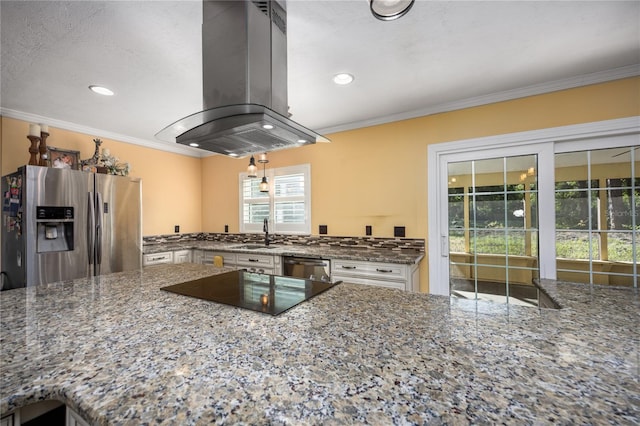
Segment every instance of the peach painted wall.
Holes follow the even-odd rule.
[[[111,154],[131,164],[130,176],[142,177],[143,217],[143,235],[173,234],[174,225],[180,225],[180,233],[200,232],[202,228],[202,179],[201,160],[197,158],[156,150],[104,138],[97,135],[90,135],[49,127],[50,135],[46,144],[54,147],[80,151],[81,160],[92,156],[95,148],[93,139],[98,136],[103,142],[100,148],[108,148]],[[28,122],[2,117],[2,145],[1,149],[2,175],[13,172],[19,167],[29,162],[28,146]]]
[[[365,235],[365,225],[373,225],[373,235],[379,237],[392,237],[394,226],[406,226],[406,237],[428,239],[427,184],[427,146],[436,143],[640,115],[640,77],[621,80],[444,113],[328,135],[332,142],[270,153],[268,167],[281,167],[305,163],[311,163],[312,185],[312,234],[318,234],[318,224],[328,225],[329,235]],[[246,169],[247,161],[217,156],[203,158],[203,232],[222,232],[226,223],[230,226],[230,232],[239,232],[238,174]],[[428,291],[428,262],[425,258],[420,264],[421,291]]]
[[[319,224],[328,225],[329,234],[338,236],[365,235],[365,225],[372,225],[374,237],[391,237],[395,226],[405,226],[409,238],[428,238],[427,219],[427,146],[436,143],[640,115],[640,77],[621,80],[492,104],[328,135],[332,143],[270,153],[268,167],[279,167],[307,163],[311,164],[312,184],[312,233],[317,234]],[[132,163],[131,175],[143,178],[143,235],[172,234],[174,225],[181,225],[181,232],[222,232],[226,223],[233,234],[239,230],[238,190],[238,174],[246,169],[247,161],[218,156],[199,159],[104,139],[104,145],[116,156]],[[2,117],[0,134],[2,174],[9,173],[28,161],[27,122]],[[93,136],[50,128],[49,145],[81,151],[81,158],[87,158],[93,154]],[[428,262],[425,258],[420,265],[421,289],[428,292]]]

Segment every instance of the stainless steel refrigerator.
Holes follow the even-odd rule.
[[[2,177],[3,206],[2,211],[2,289],[7,289],[42,284],[141,268],[142,262],[141,179],[35,166],[23,166],[16,173]]]

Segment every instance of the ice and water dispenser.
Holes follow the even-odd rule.
[[[39,206],[36,209],[37,235],[37,253],[49,252],[70,251],[74,249],[74,207],[57,207]]]

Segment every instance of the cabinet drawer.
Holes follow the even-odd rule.
[[[148,266],[152,265],[169,263],[173,263],[173,252],[160,252],[162,253],[147,254],[143,256],[143,266]]]
[[[237,265],[266,268],[274,268],[274,257],[269,255],[263,255],[243,253],[237,253]]]
[[[223,260],[223,266],[228,267],[235,267],[236,263],[236,253],[225,252],[207,251],[202,251],[202,264],[214,264],[214,256],[221,256]]]
[[[332,274],[332,280],[339,280],[350,283],[357,284],[363,284],[372,286],[390,288],[402,290],[407,290],[407,285],[405,281],[387,280],[383,280],[363,277],[344,275],[335,273],[337,274]]]
[[[332,275],[345,275],[357,277],[365,277],[383,280],[396,280],[403,281],[407,279],[406,269],[406,265],[374,262],[364,262],[334,259],[332,267]]]
[[[238,266],[238,270],[244,270],[248,272],[271,275],[275,275],[275,270],[270,268],[258,266]]]

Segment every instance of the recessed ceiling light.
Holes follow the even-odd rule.
[[[270,130],[274,128],[275,127],[271,124],[264,124],[261,126],[265,129]]]
[[[95,85],[91,85],[90,84],[89,89],[96,93],[107,96],[111,96],[115,93],[109,89],[105,87]]]
[[[303,139],[298,139],[297,142],[301,144],[303,144],[307,142],[307,140]]]
[[[189,144],[189,146],[193,147],[197,147],[201,146],[197,143],[192,142],[192,143]]]
[[[333,78],[334,83],[340,85],[345,85],[349,84],[354,81],[354,76],[348,73],[337,73]]]

